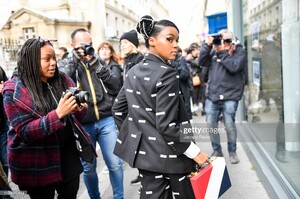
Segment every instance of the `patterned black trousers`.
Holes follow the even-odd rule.
[[[152,172],[139,169],[140,176],[141,182],[140,198],[143,199],[174,199],[172,198],[179,199],[193,199],[195,198],[190,181],[186,174],[169,174]]]

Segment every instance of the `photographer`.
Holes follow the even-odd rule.
[[[238,102],[242,97],[244,86],[244,71],[246,56],[244,49],[240,44],[236,43],[233,33],[225,31],[220,35],[208,36],[206,43],[202,45],[200,52],[199,63],[202,65],[209,66],[208,83],[206,94],[205,110],[206,114],[206,119],[209,128],[218,128],[218,119],[221,113],[223,115],[228,141],[227,140],[230,160],[232,164],[236,164],[240,161],[236,153],[236,146],[237,132],[235,122],[235,116],[238,105]],[[211,141],[214,152],[213,152],[212,156],[223,156],[223,155],[220,143],[220,135],[218,134],[210,134]]]
[[[81,120],[85,130],[90,134],[91,142],[95,148],[97,141],[101,149],[102,154],[106,165],[107,165],[113,190],[114,198],[123,198],[123,175],[122,160],[113,154],[113,151],[118,135],[113,117],[111,111],[114,97],[118,94],[120,87],[120,80],[113,75],[110,69],[106,66],[104,61],[100,60],[95,54],[95,50],[92,46],[92,38],[89,32],[84,29],[77,29],[72,32],[71,37],[72,41],[71,46],[73,48],[72,55],[58,63],[59,69],[71,77],[76,80],[81,90],[88,91],[91,95],[91,99],[88,103],[87,116]],[[83,161],[82,162],[84,169],[83,178],[89,194],[90,198],[100,199],[100,194],[98,184],[98,177],[96,171],[97,161],[94,157],[94,161],[90,163]]]
[[[74,82],[67,76],[59,71],[56,65],[56,59],[54,49],[50,41],[38,36],[38,39],[28,39],[21,48],[18,57],[17,65],[18,73],[11,79],[5,82],[3,93],[5,111],[10,124],[10,127],[7,135],[8,139],[8,159],[11,176],[12,181],[19,186],[19,190],[27,192],[31,199],[55,199],[55,190],[58,194],[58,198],[76,199],[80,181],[80,175],[83,169],[80,161],[80,157],[88,161],[92,160],[95,152],[92,148],[89,142],[87,133],[85,133],[79,121],[84,115],[83,107],[87,107],[87,103],[81,103],[79,106],[71,92],[63,93],[70,87],[75,87]],[[86,143],[82,142],[84,136]]]

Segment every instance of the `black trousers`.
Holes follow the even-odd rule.
[[[170,199],[174,198],[187,199],[193,199],[195,198],[190,181],[186,174],[168,174],[152,172],[139,169],[140,176],[141,180],[141,189],[140,198],[143,199]]]
[[[71,179],[71,180],[64,182],[57,183],[45,186],[39,187],[29,187],[19,186],[19,189],[27,192],[31,199],[54,199],[55,194],[55,190],[57,191],[58,195],[58,199],[76,199],[78,190],[79,188],[79,183],[80,179],[79,176],[77,177]]]
[[[199,86],[193,86],[192,93],[192,99],[193,105],[197,105],[198,106],[201,101],[201,85]]]

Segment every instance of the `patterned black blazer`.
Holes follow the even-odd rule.
[[[183,154],[190,145],[191,141],[182,139],[180,136],[182,128],[181,124],[188,124],[189,119],[185,110],[183,101],[180,97],[179,82],[178,76],[175,70],[167,64],[158,56],[151,54],[146,54],[143,60],[138,64],[131,68],[126,75],[124,85],[116,99],[112,109],[115,120],[119,130],[119,135],[114,152],[123,159],[128,162],[130,166],[149,171],[164,173],[187,173],[192,171],[195,162],[187,157]],[[183,108],[179,108],[183,103]]]

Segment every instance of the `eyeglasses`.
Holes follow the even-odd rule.
[[[224,39],[223,41],[226,43],[232,43],[232,39]]]
[[[55,39],[46,39],[41,36],[38,36],[38,40],[37,38],[38,42],[39,42],[43,45],[45,45],[47,43],[51,45],[53,44],[50,42],[57,42],[57,40]]]

